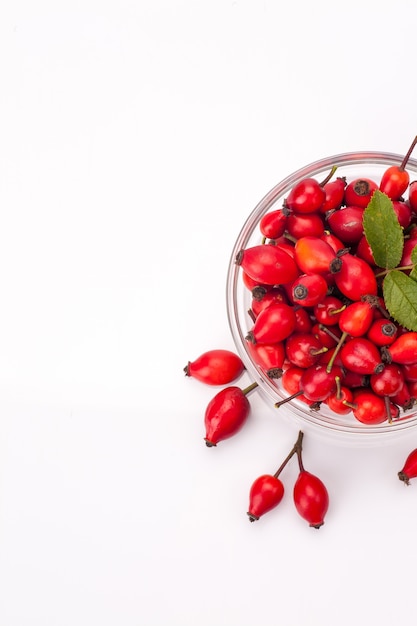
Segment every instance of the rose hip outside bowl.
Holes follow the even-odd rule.
[[[252,304],[252,294],[243,281],[243,271],[236,259],[241,251],[261,244],[265,242],[259,227],[262,217],[267,213],[283,207],[284,202],[295,185],[303,179],[312,178],[320,182],[336,167],[333,178],[344,177],[347,184],[356,179],[369,179],[379,184],[384,172],[393,165],[400,166],[403,160],[403,155],[379,152],[355,152],[336,155],[314,162],[288,176],[270,190],[256,206],[245,221],[232,250],[227,277],[227,316],[236,348],[244,363],[250,379],[258,384],[258,390],[272,411],[276,411],[276,418],[296,421],[298,426],[339,444],[369,445],[379,445],[389,443],[398,438],[413,434],[417,435],[417,404],[405,411],[401,410],[399,416],[393,420],[371,425],[362,423],[356,419],[351,411],[344,415],[334,413],[323,401],[317,409],[312,409],[305,403],[295,398],[276,408],[275,404],[285,400],[289,395],[283,387],[280,378],[271,378],[254,362],[249,351],[247,337],[253,327],[254,322],[249,312]],[[417,178],[417,160],[409,159],[406,168],[410,176],[410,182]]]

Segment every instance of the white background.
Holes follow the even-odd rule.
[[[296,626],[410,623],[415,614],[414,571],[417,519],[417,485],[406,489],[395,476],[408,452],[417,446],[417,435],[382,448],[354,449],[305,436],[304,464],[326,482],[332,502],[322,530],[311,529],[296,513],[290,497],[297,471],[295,459],[283,475],[288,493],[279,508],[252,525],[246,518],[248,490],[256,475],[276,470],[296,438],[298,428],[269,409],[256,393],[251,395],[252,418],[240,435],[211,450],[204,447],[203,413],[214,391],[183,375],[183,366],[202,352],[215,347],[234,349],[226,318],[225,283],[230,253],[243,221],[265,193],[290,172],[324,156],[362,149],[404,153],[417,132],[415,65],[415,3],[403,0],[338,3],[259,0],[96,0],[46,1],[3,0],[0,10],[0,621],[3,626],[249,626],[253,624]]]

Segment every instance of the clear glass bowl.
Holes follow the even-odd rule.
[[[262,236],[259,229],[260,218],[268,211],[281,208],[285,197],[297,182],[307,177],[312,177],[321,181],[333,166],[338,166],[334,177],[346,176],[347,183],[356,178],[369,178],[378,183],[387,167],[401,164],[403,156],[396,154],[377,152],[355,152],[332,156],[315,162],[294,172],[271,189],[251,212],[242,227],[232,250],[227,277],[227,312],[230,327],[236,348],[246,367],[249,377],[259,385],[258,389],[272,410],[277,412],[277,419],[281,413],[293,421],[297,421],[298,425],[325,437],[331,437],[334,441],[357,445],[390,443],[399,436],[417,434],[417,405],[406,412],[402,412],[399,419],[377,425],[365,425],[356,420],[351,412],[343,417],[331,411],[324,403],[318,411],[312,410],[304,403],[295,399],[288,402],[279,408],[275,408],[275,403],[286,398],[287,394],[280,383],[279,379],[270,379],[252,359],[248,351],[245,338],[253,324],[248,312],[251,305],[251,293],[243,284],[241,269],[235,261],[237,255],[240,250],[262,243]],[[406,168],[410,175],[410,181],[417,179],[417,161],[410,158]]]

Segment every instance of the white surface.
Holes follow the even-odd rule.
[[[253,417],[239,436],[209,451],[203,444],[202,416],[213,391],[182,375],[185,363],[212,347],[234,348],[227,325],[224,288],[230,252],[242,222],[265,192],[293,170],[324,156],[359,149],[405,152],[417,131],[415,112],[415,7],[407,1],[373,3],[369,0],[345,4],[254,1],[25,1],[3,1],[0,10],[0,321],[0,624],[7,626],[248,626],[253,624],[297,626],[410,623],[416,608],[411,572],[417,513],[416,485],[406,490],[395,477],[407,453],[417,445],[417,436],[380,450],[336,447],[305,436],[304,463],[327,483],[332,502],[324,527],[316,532],[298,517],[291,503],[291,487],[296,475],[295,461],[285,471],[287,495],[280,508],[253,525],[246,518],[248,488],[256,475],[276,469],[296,438],[297,427],[278,417],[252,393]]]

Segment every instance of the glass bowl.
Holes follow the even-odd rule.
[[[284,200],[293,186],[306,177],[311,177],[321,181],[333,166],[338,166],[334,177],[345,177],[348,183],[355,178],[370,178],[378,184],[384,171],[390,166],[402,164],[403,156],[396,154],[377,152],[351,152],[328,157],[310,164],[293,173],[273,187],[256,206],[245,221],[232,250],[227,277],[227,312],[229,324],[236,348],[244,363],[250,379],[258,384],[258,389],[266,402],[277,415],[277,419],[282,414],[300,427],[340,443],[352,443],[356,445],[389,443],[398,437],[415,434],[417,438],[417,405],[406,411],[401,411],[399,418],[376,425],[366,425],[356,420],[352,413],[341,415],[334,413],[323,403],[318,410],[313,410],[306,404],[296,399],[287,402],[278,409],[274,405],[288,396],[278,379],[271,379],[251,358],[245,338],[254,324],[248,312],[251,305],[251,293],[242,281],[242,271],[236,260],[238,252],[249,247],[262,243],[262,236],[258,226],[263,215],[269,211],[282,207]],[[417,179],[417,160],[409,159],[406,168],[410,175],[410,181]]]

